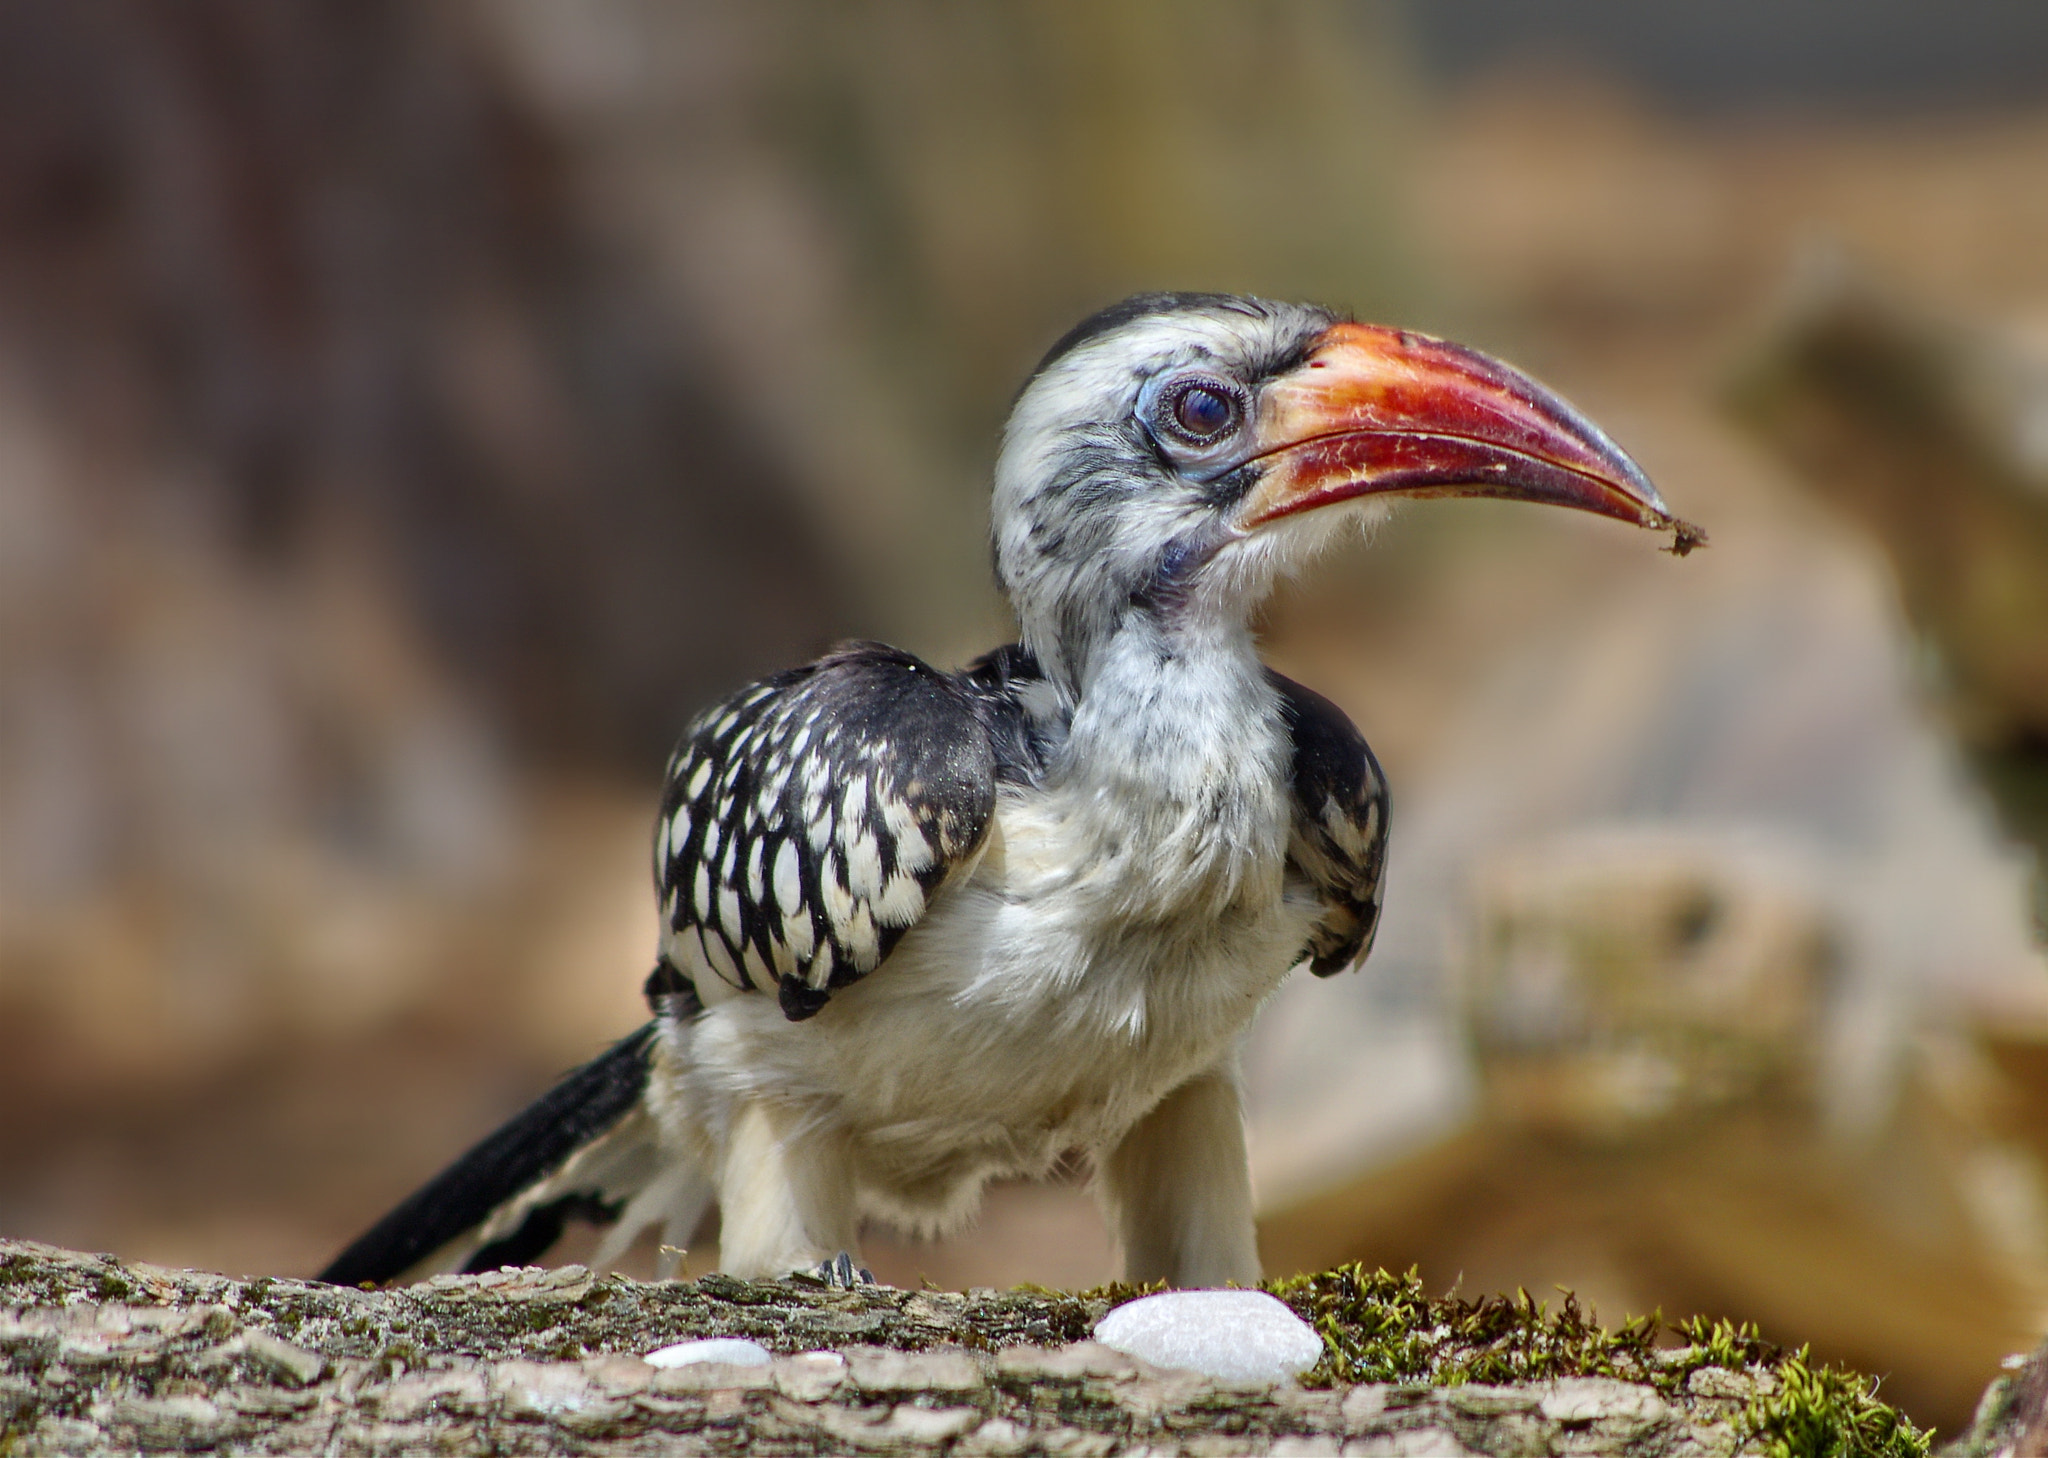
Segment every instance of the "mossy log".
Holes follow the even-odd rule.
[[[0,1242],[0,1454],[148,1451],[358,1454],[459,1450],[500,1453],[949,1454],[1288,1453],[1678,1455],[1925,1452],[1925,1439],[1850,1383],[1863,1405],[1835,1409],[1802,1395],[1813,1374],[1724,1327],[1678,1352],[1652,1350],[1639,1330],[1613,1334],[1526,1302],[1432,1303],[1409,1281],[1348,1271],[1274,1288],[1323,1329],[1332,1354],[1302,1385],[1236,1386],[1150,1366],[1086,1340],[1095,1321],[1128,1292],[834,1290],[802,1280],[643,1283],[567,1266],[445,1278],[390,1292],[176,1271],[22,1242]],[[777,1355],[768,1367],[649,1367],[641,1354],[674,1341],[709,1335],[752,1337]],[[1547,1372],[1542,1381],[1459,1381],[1484,1372]],[[1377,1363],[1404,1381],[1341,1381]]]

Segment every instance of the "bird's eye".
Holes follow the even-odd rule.
[[[1234,394],[1218,385],[1196,382],[1185,385],[1170,397],[1169,413],[1172,424],[1178,433],[1197,443],[1209,444],[1228,432],[1236,423],[1240,407]]]

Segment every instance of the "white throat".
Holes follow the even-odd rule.
[[[1197,914],[1223,915],[1247,898],[1266,902],[1278,896],[1288,829],[1289,746],[1279,706],[1244,625],[1195,615],[1174,619],[1133,611],[1093,654],[1062,745],[1048,767],[1047,787],[1064,806],[1072,833],[1085,839],[1072,865],[1099,867],[1122,920],[1171,921]]]

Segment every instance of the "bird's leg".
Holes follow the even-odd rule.
[[[1098,1188],[1124,1249],[1125,1279],[1136,1284],[1162,1280],[1175,1287],[1206,1288],[1232,1283],[1250,1287],[1260,1279],[1246,1146],[1238,1088],[1231,1069],[1218,1067],[1178,1087],[1138,1123],[1098,1165]]]
[[[844,1144],[829,1132],[799,1128],[797,1119],[757,1100],[739,1106],[725,1149],[720,1190],[721,1223],[720,1264],[731,1275],[754,1278],[778,1277],[801,1271],[825,1275],[843,1253],[856,1265],[857,1231],[851,1164]]]
[[[631,1199],[589,1262],[595,1270],[611,1269],[645,1230],[657,1221],[662,1221],[661,1243],[656,1260],[656,1279],[674,1279],[686,1244],[710,1203],[712,1190],[699,1165],[687,1156],[671,1153],[668,1167]]]

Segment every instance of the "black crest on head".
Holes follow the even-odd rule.
[[[1072,327],[1052,345],[1027,378],[1026,384],[1073,350],[1095,338],[1145,316],[1201,308],[1210,308],[1252,315],[1257,311],[1251,302],[1235,295],[1195,291],[1159,291],[1137,294],[1102,309]]]

